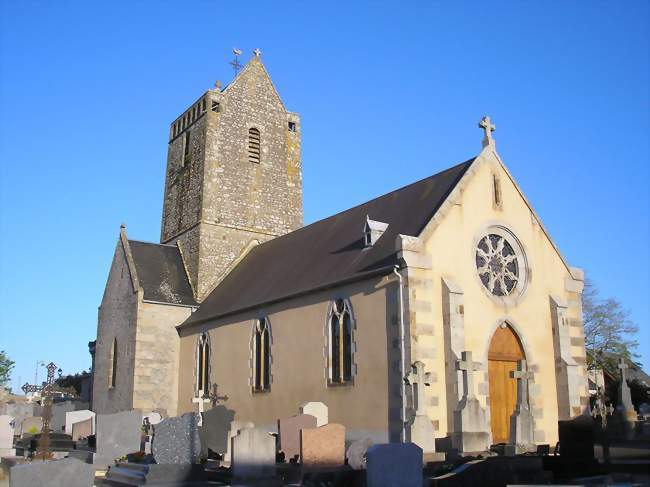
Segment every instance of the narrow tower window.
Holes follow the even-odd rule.
[[[183,159],[183,166],[189,162],[190,156],[190,131],[188,130],[185,134],[184,140]]]
[[[289,122],[288,123],[288,130],[291,132],[296,132],[296,123],[291,121]]]
[[[118,339],[114,338],[110,352],[110,358],[109,365],[110,363],[109,376],[109,388],[113,388],[116,386],[117,366],[117,357],[118,355],[117,340]]]
[[[349,305],[346,300],[340,299],[333,302],[329,322],[330,361],[329,372],[331,383],[343,384],[352,381],[352,358],[353,353],[352,338],[352,318]]]
[[[210,349],[209,338],[207,333],[202,333],[197,342],[196,365],[196,394],[205,397],[209,394],[209,375]]]
[[[270,333],[268,321],[265,317],[256,321],[254,332],[253,353],[254,351],[254,386],[253,388],[255,392],[262,392],[270,390]]]
[[[260,164],[260,131],[256,128],[249,128],[248,152],[249,162]]]
[[[495,174],[493,174],[493,204],[496,209],[502,209],[502,197],[501,192],[500,181],[499,177]]]
[[[220,112],[220,104],[218,101],[214,101],[214,99],[211,103],[211,111],[216,112],[216,113]]]

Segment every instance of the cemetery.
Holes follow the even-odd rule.
[[[534,443],[530,434],[527,388],[531,374],[526,372],[526,361],[520,361],[518,369],[510,374],[518,380],[518,401],[511,418],[513,427],[511,442],[493,445],[478,443],[485,448],[466,453],[460,447],[435,452],[435,432],[430,423],[423,426],[421,416],[415,407],[408,425],[412,441],[376,444],[371,438],[349,440],[345,425],[329,421],[328,405],[317,401],[296,405],[295,415],[278,419],[275,428],[256,426],[253,422],[236,420],[236,413],[223,404],[208,404],[208,410],[164,418],[159,412],[134,410],[108,414],[96,414],[72,396],[52,403],[48,397],[56,387],[44,383],[41,403],[3,404],[0,419],[0,440],[2,472],[10,487],[47,486],[223,486],[234,485],[267,486],[431,486],[538,485],[571,484],[608,485],[613,482],[647,479],[650,466],[650,415],[646,409],[638,413],[634,408],[626,381],[622,380],[616,409],[602,395],[596,396],[593,408],[573,419],[559,422],[559,442],[555,445]],[[416,363],[411,376],[411,384],[428,380]],[[476,445],[475,439],[457,441],[457,446]],[[624,380],[627,365],[621,360],[618,370]],[[471,362],[471,354],[464,354],[460,368]]]

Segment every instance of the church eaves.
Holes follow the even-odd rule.
[[[307,226],[257,246],[225,277],[181,327],[188,326],[329,287],[378,274],[389,273],[398,262],[394,243],[397,235],[418,235],[440,207],[475,159],[471,159],[449,169]],[[368,218],[388,224],[384,234],[370,247],[366,247],[361,229]]]

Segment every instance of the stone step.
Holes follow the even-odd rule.
[[[142,463],[126,462],[118,462],[117,467],[121,468],[125,468],[133,470],[142,472],[145,476],[148,471],[149,471],[149,464]]]
[[[145,484],[146,480],[145,473],[141,472],[141,471],[123,467],[113,466],[108,471],[105,477],[105,481],[109,481],[114,485],[140,486]]]

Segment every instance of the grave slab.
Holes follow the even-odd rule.
[[[367,460],[366,475],[368,487],[395,487],[402,486],[423,487],[423,450],[414,443],[391,443],[371,446],[367,452]]]
[[[95,417],[95,413],[93,411],[87,410],[78,410],[66,412],[65,417],[65,433],[72,436],[72,429],[73,424],[82,421]]]
[[[139,451],[140,447],[142,416],[140,410],[133,410],[110,414],[98,414],[96,417],[96,446],[97,452],[93,463],[101,465],[109,465],[113,464],[114,460],[127,454]]]
[[[199,435],[199,429],[200,415],[197,413],[187,413],[179,417],[167,418],[154,426],[154,434],[152,444],[152,452],[155,459],[158,464],[193,464],[197,462],[201,452],[201,443]]]
[[[74,458],[65,458],[65,459],[41,462],[42,461],[34,461],[28,464],[17,465],[12,467],[10,471],[10,487],[92,487],[94,482],[94,470],[92,466]]]
[[[275,475],[275,454],[276,443],[275,438],[271,436],[267,430],[260,428],[246,428],[240,430],[238,434],[232,438],[232,470],[233,478],[238,479],[267,479]]]
[[[300,414],[308,414],[316,417],[317,421],[317,427],[323,426],[328,424],[328,406],[321,402],[307,402],[300,405],[299,410]]]
[[[302,464],[305,468],[310,468],[314,469],[338,467],[345,464],[345,426],[335,423],[329,423],[318,428],[301,430],[300,453]]]
[[[288,464],[292,460],[300,460],[300,430],[308,428],[313,429],[317,427],[317,418],[309,414],[300,414],[292,417],[278,420],[278,430],[280,437],[280,450],[284,452],[285,456],[285,460]]]
[[[367,450],[373,445],[373,441],[369,437],[364,439],[358,440],[351,443],[347,450],[346,455],[347,460],[350,467],[355,470],[362,470],[366,468],[367,462]]]
[[[235,412],[222,405],[218,405],[203,413],[203,423],[199,430],[203,454],[207,456],[208,449],[223,455],[229,450],[228,445],[230,438],[231,423],[234,421]]]

